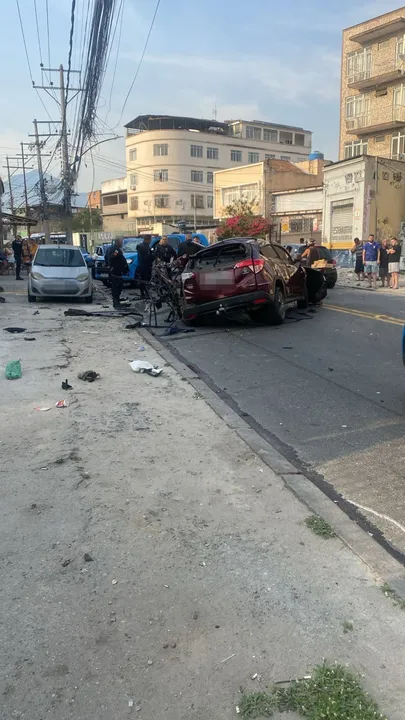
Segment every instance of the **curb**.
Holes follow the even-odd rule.
[[[391,556],[366,532],[353,521],[339,508],[338,504],[329,498],[294,466],[275,448],[268,442],[219,397],[197,374],[175,356],[168,347],[164,345],[146,329],[139,328],[138,332],[149,345],[184,378],[188,381],[214,411],[260,458],[285,484],[288,489],[314,514],[323,517],[333,528],[338,537],[344,542],[346,546],[360,558],[378,578],[383,583],[387,583],[405,602],[405,568],[396,559]]]

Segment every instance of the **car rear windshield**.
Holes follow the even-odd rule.
[[[139,239],[131,241],[131,242],[125,244],[123,248],[123,253],[137,252],[137,249],[138,245],[142,243],[142,238],[139,238]]]
[[[218,246],[214,245],[205,251],[199,252],[197,256],[191,258],[190,263],[192,268],[199,269],[204,269],[232,265],[246,258],[251,256],[251,247],[247,244],[237,243],[233,244]]]
[[[57,248],[48,248],[42,247],[38,249],[35,260],[35,265],[50,267],[78,267],[85,266],[85,262],[82,254],[79,249],[75,249],[63,247]]]

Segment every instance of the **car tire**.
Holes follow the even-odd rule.
[[[93,300],[93,295],[91,295],[86,297],[85,298],[85,303],[88,304],[92,304]]]
[[[300,309],[307,309],[308,307],[308,291],[306,285],[305,286],[304,296],[303,299],[297,301],[297,308]]]
[[[37,297],[33,295],[28,292],[28,301],[29,303],[33,303],[37,301]]]
[[[337,281],[335,279],[334,281],[330,281],[326,283],[328,289],[333,289],[335,286]]]
[[[272,303],[270,304],[268,313],[269,319],[270,324],[275,325],[280,325],[284,323],[285,319],[286,311],[284,291],[278,284],[275,289],[274,298]]]

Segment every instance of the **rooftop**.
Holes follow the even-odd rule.
[[[263,127],[269,127],[279,129],[284,129],[302,132],[312,133],[312,131],[306,130],[304,128],[297,126],[292,126],[284,124],[280,124],[267,121],[257,120],[249,120],[237,119],[235,120],[228,120],[224,122],[228,125],[232,125],[238,123],[242,123],[255,125],[259,125]]]
[[[201,132],[211,132],[223,134],[228,134],[228,124],[222,123],[212,120],[200,119],[180,116],[160,115],[140,115],[124,126],[128,129],[138,130],[140,132],[155,130],[195,130]]]

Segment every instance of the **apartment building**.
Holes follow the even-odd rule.
[[[340,160],[347,159],[366,154],[399,160],[405,159],[405,7],[398,9],[344,30],[342,52],[340,130]]]
[[[143,115],[136,118],[126,125],[126,155],[128,202],[128,218],[136,219],[138,226],[148,226],[157,222],[174,223],[180,220],[196,223],[200,226],[213,221],[213,189],[214,173],[220,169],[258,163],[267,159],[304,160],[311,153],[312,133],[301,128],[254,121],[235,120],[222,123],[217,121],[173,116],[153,116]]]
[[[128,217],[127,186],[127,179],[125,175],[124,177],[101,182],[101,201],[103,224],[103,231],[117,235],[136,232],[136,222]]]

